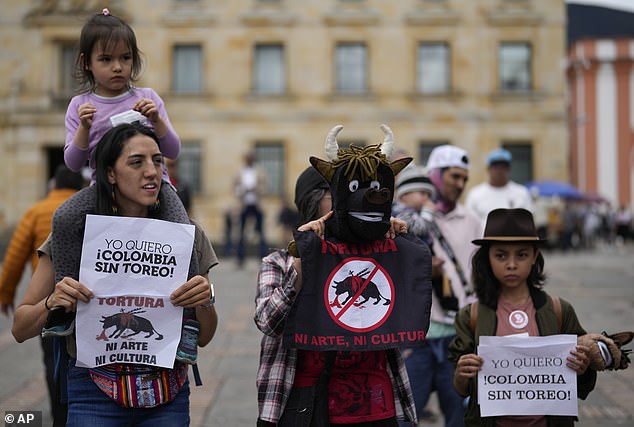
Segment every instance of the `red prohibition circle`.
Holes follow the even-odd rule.
[[[379,327],[389,318],[394,306],[394,298],[395,294],[393,281],[387,271],[372,258],[353,257],[349,257],[340,262],[331,272],[327,279],[324,289],[324,303],[328,313],[335,323],[345,329],[354,332],[366,332],[371,331]],[[388,309],[379,320],[370,326],[362,328],[358,328],[347,324],[341,320],[339,313],[335,314],[330,306],[329,295],[329,290],[336,274],[347,264],[354,261],[368,262],[373,265],[376,272],[381,272],[390,289],[391,298]],[[359,295],[354,295],[348,303],[351,308]]]

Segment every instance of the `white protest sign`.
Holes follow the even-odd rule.
[[[153,219],[109,216],[87,215],[80,269],[80,282],[84,276],[92,291],[101,294],[121,294],[122,285],[127,290],[137,290],[146,295],[168,295],[179,286],[186,281],[193,247],[194,225],[176,223]]]
[[[80,268],[79,280],[93,291],[95,296],[88,304],[78,303],[76,319],[77,366],[94,367],[112,363],[144,364],[172,368],[181,333],[183,308],[172,306],[168,295],[187,280],[194,239],[194,226],[152,219],[108,216],[87,215]]]
[[[566,359],[577,344],[577,337],[573,335],[554,335],[543,337],[526,337],[518,336],[496,337],[481,337],[477,352],[485,361],[478,375],[478,400],[482,417],[510,415],[551,415],[578,416],[576,372],[566,366]]]

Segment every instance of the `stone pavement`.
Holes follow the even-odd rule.
[[[212,342],[199,352],[200,368],[204,384],[201,388],[192,386],[191,405],[191,427],[211,426],[234,427],[254,426],[257,415],[255,380],[258,363],[260,333],[253,324],[254,298],[258,261],[251,259],[242,270],[236,270],[234,260],[228,259],[212,270],[211,277],[217,288],[217,308],[220,318],[218,331]],[[573,303],[584,327],[592,332],[634,330],[634,245],[622,248],[602,247],[593,252],[559,253],[546,253],[547,290]],[[7,410],[44,410],[44,425],[50,425],[50,420],[39,345],[35,338],[22,344],[16,344],[10,333],[10,320],[0,318],[0,414]],[[634,368],[625,371],[600,373],[596,388],[587,400],[580,402],[580,427],[601,426],[634,426]],[[427,426],[443,426],[443,422],[439,421]],[[437,411],[436,402],[430,404]]]

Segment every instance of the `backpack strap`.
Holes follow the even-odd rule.
[[[192,369],[196,386],[202,386],[202,381],[199,369],[197,364],[196,363],[192,365]]]
[[[428,222],[430,233],[436,238],[447,255],[449,259],[453,264],[461,282],[465,290],[466,295],[469,296],[473,294],[474,292],[472,284],[468,281],[460,263],[457,259],[454,251],[449,243],[444,236],[438,225],[433,221]]]
[[[559,332],[563,331],[562,330],[562,326],[563,322],[562,317],[562,308],[560,298],[556,296],[550,296],[553,307],[554,312],[557,318]]]
[[[197,386],[202,386],[202,380],[198,366],[196,362],[191,364],[192,368],[192,372],[194,377],[196,387]],[[183,321],[188,320],[196,320],[196,313],[194,308],[185,308],[183,311]],[[196,351],[194,354],[196,360],[197,358],[197,344],[198,343],[194,342],[195,347]],[[182,335],[184,331],[181,331],[181,340],[183,339]],[[196,339],[198,338],[199,330],[196,334]],[[179,348],[181,344],[179,341]]]
[[[472,333],[475,335],[477,321],[478,313],[478,301],[474,301],[476,302],[471,303],[470,318],[470,325]]]
[[[58,404],[66,405],[68,403],[67,384],[67,379],[69,360],[69,356],[66,345],[66,337],[58,336],[54,336],[46,339],[53,339],[54,363],[54,374],[55,386],[57,389],[56,397],[57,401],[53,403]]]

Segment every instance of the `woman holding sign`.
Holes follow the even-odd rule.
[[[567,302],[550,296],[542,290],[545,277],[543,272],[544,260],[539,248],[545,241],[538,237],[531,213],[524,209],[495,209],[488,216],[483,238],[472,242],[482,247],[472,257],[473,278],[479,302],[462,308],[455,320],[457,335],[451,344],[449,358],[455,364],[454,385],[459,393],[470,398],[464,422],[469,426],[494,426],[499,427],[524,425],[548,427],[572,426],[576,417],[543,415],[482,417],[478,400],[477,376],[486,361],[476,353],[480,336],[503,336],[521,334],[529,336],[543,336],[561,334],[585,335],[585,331],[580,325],[573,307]],[[577,375],[577,397],[584,399],[593,390],[597,373],[589,368],[588,346],[577,345],[562,364],[561,369],[572,369]]]
[[[68,369],[68,426],[109,425],[189,426],[189,389],[187,377],[187,364],[177,360],[171,369],[144,365],[112,364],[96,369],[77,368],[72,357]],[[115,127],[106,133],[98,145],[96,157],[97,165],[96,185],[84,190],[92,192],[92,197],[81,196],[78,200],[94,200],[92,211],[96,214],[148,218],[162,218],[164,209],[170,209],[160,198],[161,174],[163,159],[157,138],[152,131],[140,125],[125,125]],[[53,257],[56,272],[59,276],[58,263],[64,275],[55,285],[50,274],[43,274],[39,288],[49,287],[49,295],[41,302],[42,289],[33,290],[32,304],[24,304],[24,319],[18,319],[17,310],[13,333],[24,337],[33,332],[25,326],[25,317],[31,317],[41,325],[43,317],[38,311],[61,307],[61,312],[71,313],[75,311],[79,300],[85,303],[94,302],[94,294],[88,287],[78,281],[83,233],[83,225],[64,224],[64,210],[76,208],[71,198],[55,215],[53,231]],[[183,323],[189,329],[183,333],[178,353],[186,359],[195,355],[196,346],[205,346],[212,338],[217,324],[217,316],[213,304],[213,292],[206,273],[216,263],[213,251],[206,250],[199,238],[205,234],[197,232],[198,241],[189,268],[188,280],[171,293],[170,300],[174,306],[185,308]],[[71,357],[76,353],[74,335],[67,343]]]

